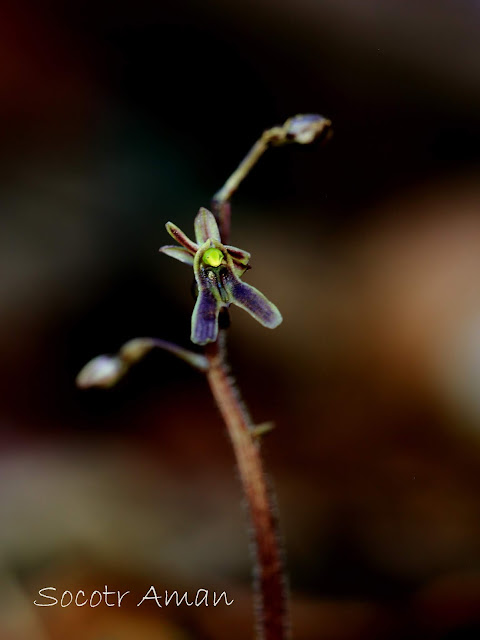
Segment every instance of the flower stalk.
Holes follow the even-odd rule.
[[[327,139],[331,133],[331,121],[318,115],[308,114],[289,118],[284,124],[265,131],[224,185],[213,197],[212,204],[214,214],[201,207],[195,219],[195,242],[170,221],[166,225],[167,232],[179,244],[160,247],[162,253],[192,267],[198,292],[192,318],[191,342],[204,347],[201,354],[155,338],[137,338],[126,343],[116,355],[101,355],[89,362],[77,376],[77,385],[82,388],[94,386],[108,388],[117,383],[129,369],[153,348],[161,348],[179,357],[206,375],[212,393],[227,428],[234,452],[248,509],[254,546],[257,640],[289,640],[290,630],[287,584],[273,496],[264,470],[260,448],[261,436],[272,429],[272,423],[254,425],[229,372],[225,345],[228,307],[233,304],[243,309],[265,327],[273,329],[283,321],[279,310],[259,291],[241,279],[249,268],[250,253],[229,245],[231,214],[230,199],[248,173],[268,148],[292,142],[307,144],[317,139]]]
[[[331,121],[317,114],[301,114],[288,119],[282,126],[277,126],[266,129],[222,187],[215,194],[212,200],[212,208],[218,220],[222,239],[224,243],[228,242],[230,234],[231,218],[231,212],[230,199],[251,170],[270,146],[278,146],[290,143],[309,144],[316,140],[328,140],[332,134]]]

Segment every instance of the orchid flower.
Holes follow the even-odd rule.
[[[202,207],[197,214],[194,224],[196,243],[189,239],[177,226],[170,222],[166,224],[167,231],[181,246],[164,246],[160,248],[161,252],[193,267],[198,294],[192,316],[191,341],[196,344],[204,345],[217,339],[218,331],[218,318],[221,308],[235,304],[246,311],[265,327],[273,329],[282,322],[282,317],[276,306],[272,303],[258,290],[240,279],[249,267],[250,254],[242,249],[222,244],[219,230],[214,214]]]

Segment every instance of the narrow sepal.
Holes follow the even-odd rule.
[[[251,256],[248,252],[238,248],[229,245],[225,245],[226,250],[227,248],[228,253],[232,259],[233,270],[236,276],[240,277],[244,274],[246,270],[250,268],[249,264],[248,264]]]
[[[233,259],[235,261],[241,264],[247,266],[252,254],[248,252],[233,246],[225,245],[225,247]]]
[[[158,251],[164,254],[191,266],[193,266],[194,258],[190,251],[184,247],[180,247],[167,245],[161,247]]]
[[[233,271],[236,276],[240,278],[250,267],[248,265],[244,266],[232,260],[233,267]]]
[[[218,332],[218,317],[220,305],[211,291],[207,288],[199,287],[199,292],[193,312],[191,326],[191,341],[196,344],[203,345],[216,340]]]
[[[207,240],[212,239],[221,242],[220,234],[217,222],[214,216],[210,211],[203,207],[201,207],[195,218],[194,225],[196,242],[200,245],[204,244]]]
[[[277,327],[282,321],[282,317],[277,307],[266,298],[262,293],[252,286],[241,281],[235,277],[231,277],[226,281],[225,286],[231,298],[232,303],[242,308],[264,326],[272,329]]]
[[[197,244],[190,240],[183,231],[180,230],[175,224],[171,222],[166,222],[166,230],[171,236],[175,240],[184,247],[193,255],[194,255],[198,248]]]

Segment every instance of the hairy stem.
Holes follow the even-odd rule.
[[[256,560],[256,584],[258,637],[264,640],[286,640],[290,634],[288,615],[288,604],[285,578],[276,519],[273,504],[261,458],[259,439],[255,435],[249,415],[240,400],[232,379],[229,375],[223,345],[224,331],[218,341],[208,345],[205,352],[210,365],[206,375],[213,395],[228,429],[229,435],[233,446],[251,521]]]
[[[234,450],[247,503],[252,526],[255,549],[255,572],[258,603],[257,609],[258,637],[264,640],[287,640],[290,636],[290,628],[286,579],[280,547],[280,542],[272,494],[269,490],[260,452],[259,434],[271,429],[269,425],[254,427],[245,407],[241,402],[233,381],[229,375],[224,346],[225,331],[221,331],[216,343],[208,344],[204,352],[210,365],[206,373],[211,390],[226,424]],[[212,209],[218,221],[222,243],[228,243],[231,224],[231,210],[230,199],[254,166],[269,147],[289,143],[308,144],[317,139],[327,139],[331,134],[331,121],[317,114],[301,114],[288,119],[283,125],[266,129],[222,187],[215,194],[212,200]]]

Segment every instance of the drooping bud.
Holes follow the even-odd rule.
[[[331,121],[324,117],[316,114],[301,114],[288,119],[284,126],[287,141],[295,142],[301,144],[308,144],[312,142],[321,135],[330,134]]]
[[[77,386],[84,389],[92,387],[109,388],[115,385],[122,377],[128,368],[122,360],[118,356],[100,355],[88,362],[82,369],[77,376],[76,381]]]

